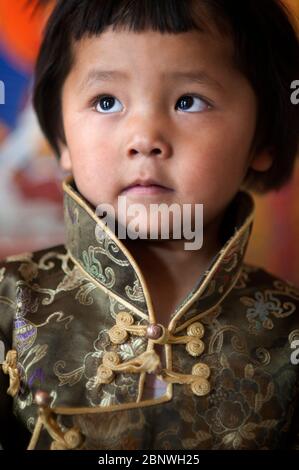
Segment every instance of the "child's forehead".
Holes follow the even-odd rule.
[[[125,30],[115,30],[109,28],[100,34],[92,36],[85,36],[78,41],[73,41],[73,66],[86,68],[93,63],[126,64],[147,64],[153,67],[158,64],[162,68],[168,69],[169,67],[184,66],[189,67],[197,64],[211,64],[216,61],[218,65],[227,66],[229,61],[232,65],[234,48],[231,38],[217,33],[205,32],[193,30],[181,33],[162,33],[158,31],[148,30],[140,32]]]

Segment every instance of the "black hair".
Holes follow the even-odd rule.
[[[73,43],[85,37],[97,36],[110,27],[114,30],[121,29],[137,32],[149,30],[175,34],[193,30],[206,31],[213,29],[231,38],[234,46],[234,58],[236,66],[247,77],[255,92],[258,104],[257,126],[252,148],[256,152],[269,149],[273,157],[273,164],[267,172],[258,172],[250,169],[246,180],[248,187],[262,192],[272,189],[277,189],[289,180],[292,173],[298,148],[299,134],[299,107],[291,102],[291,85],[294,80],[299,79],[299,43],[294,24],[288,11],[280,0],[87,0],[58,0],[47,24],[36,65],[33,103],[41,128],[58,157],[60,153],[60,144],[66,144],[63,126],[61,100],[61,93],[64,82],[71,69],[73,61]]]

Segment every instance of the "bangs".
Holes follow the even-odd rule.
[[[126,30],[132,32],[141,32],[150,30],[162,33],[171,33],[176,34],[195,30],[203,32],[209,32],[216,29],[224,35],[229,31],[228,22],[223,21],[224,13],[219,2],[211,2],[191,0],[90,0],[87,2],[83,0],[75,2],[65,2],[66,8],[70,9],[69,13],[72,26],[72,36],[75,40],[79,40],[86,35],[89,36],[99,35],[111,26],[113,30]]]

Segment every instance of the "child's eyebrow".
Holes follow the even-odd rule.
[[[95,83],[100,82],[105,82],[112,81],[117,79],[119,80],[123,80],[128,79],[128,75],[124,72],[121,71],[111,70],[91,69],[80,85],[80,89],[84,89]]]
[[[170,79],[174,81],[187,81],[210,86],[223,90],[223,87],[219,81],[209,75],[204,71],[196,71],[175,71],[162,74],[161,79],[166,78]],[[111,70],[91,69],[87,75],[83,80],[80,85],[80,90],[84,90],[86,88],[99,82],[107,82],[115,80],[121,80],[119,81],[129,80],[129,75],[122,71],[115,70]]]
[[[221,83],[214,78],[212,77],[204,71],[189,71],[183,72],[180,71],[176,72],[172,72],[168,74],[166,74],[170,79],[177,80],[193,82],[201,84],[206,84],[220,89],[223,90],[223,87]]]

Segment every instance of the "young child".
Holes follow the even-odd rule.
[[[10,257],[0,267],[0,337],[5,350],[1,376],[1,441],[4,448],[55,449],[272,449],[296,447],[299,373],[295,346],[299,337],[299,292],[291,285],[258,268],[243,263],[253,221],[253,200],[247,190],[264,192],[281,187],[291,176],[298,147],[299,108],[291,102],[291,85],[299,76],[299,43],[291,20],[279,0],[204,0],[132,0],[58,1],[46,29],[36,68],[34,104],[41,127],[57,155],[62,168],[73,174],[64,182],[66,245]],[[162,226],[158,224],[158,238],[144,237],[150,233],[150,205],[191,205],[192,226],[195,222],[195,206],[203,203],[203,246],[194,250],[185,249],[186,237],[162,239]],[[104,203],[115,211],[116,220],[124,220],[118,205],[119,197],[124,195],[129,208],[139,203],[145,210],[139,220],[140,237],[123,239],[106,224],[95,208]]]

